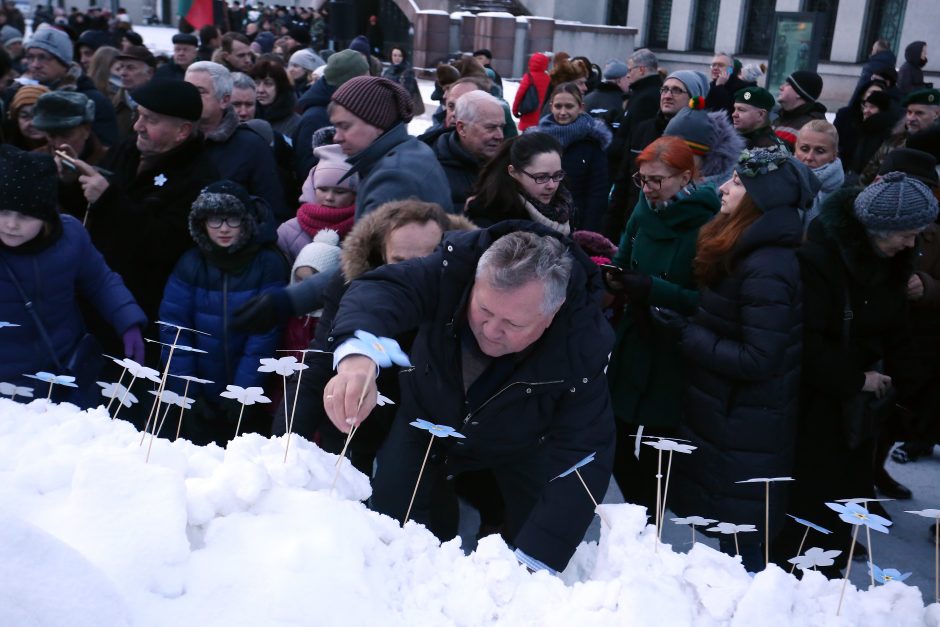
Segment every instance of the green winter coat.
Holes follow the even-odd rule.
[[[618,419],[630,423],[654,426],[669,426],[678,424],[681,414],[680,403],[682,395],[681,361],[678,344],[651,321],[648,306],[658,306],[691,315],[698,303],[699,295],[692,268],[699,228],[713,217],[721,205],[716,192],[710,184],[693,189],[689,196],[674,202],[663,211],[653,212],[642,195],[626,227],[613,263],[627,270],[649,275],[652,281],[648,303],[628,304],[618,328],[616,342],[611,358],[608,375],[614,412]]]

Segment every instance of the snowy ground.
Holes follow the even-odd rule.
[[[658,543],[642,509],[629,505],[601,506],[612,527],[603,527],[599,543],[583,544],[561,577],[526,572],[498,536],[488,537],[468,556],[457,540],[441,545],[424,528],[411,522],[407,526],[367,510],[359,501],[370,493],[366,478],[345,464],[334,495],[329,492],[336,458],[295,436],[285,464],[283,439],[242,436],[223,449],[157,439],[145,464],[148,445],[128,423],[110,420],[102,409],[86,412],[37,400],[26,406],[0,398],[0,625],[81,627],[195,625],[399,625],[411,627],[458,625],[735,625],[826,626],[940,625],[940,604],[925,608],[918,589],[895,581],[863,592],[849,585],[840,617],[835,616],[842,584],[810,572],[801,582],[773,566],[751,578],[735,560],[700,543],[684,554]]]

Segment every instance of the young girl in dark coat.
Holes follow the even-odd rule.
[[[94,406],[101,397],[95,384],[95,373],[87,371],[87,364],[76,364],[81,370],[74,372],[64,371],[86,331],[78,303],[79,296],[90,303],[123,339],[124,355],[142,363],[144,347],[141,329],[146,323],[146,317],[118,275],[109,269],[81,223],[69,215],[59,215],[56,208],[57,172],[53,159],[48,156],[23,152],[11,146],[0,146],[0,320],[17,325],[0,329],[0,381],[35,388],[45,385],[22,376],[40,371],[77,376],[79,388],[54,387],[52,400],[68,401],[83,407]]]
[[[582,111],[583,95],[576,82],[559,84],[551,94],[549,103],[550,113],[542,118],[537,126],[527,132],[541,132],[551,135],[563,146],[562,167],[566,175],[566,185],[572,196],[575,212],[572,218],[572,226],[576,229],[600,232],[602,225],[602,217],[607,207],[608,191],[606,151],[612,140],[611,132],[603,122]]]
[[[160,308],[160,316],[163,321],[204,332],[210,335],[182,331],[178,343],[206,351],[202,353],[175,351],[171,365],[170,374],[195,376],[213,383],[189,385],[189,396],[197,399],[193,409],[185,414],[182,435],[197,444],[212,442],[223,444],[234,436],[240,404],[218,396],[230,384],[246,387],[262,386],[267,375],[257,371],[261,358],[275,357],[280,330],[275,327],[262,334],[238,333],[230,327],[232,312],[253,296],[286,286],[289,268],[284,257],[274,244],[274,230],[264,228],[266,206],[255,202],[241,186],[230,181],[220,181],[205,188],[193,204],[188,227],[197,247],[184,254],[168,280]],[[265,430],[271,419],[255,406],[246,408],[242,424],[243,430]],[[176,328],[161,327],[161,341],[171,344],[176,336]],[[182,391],[182,385],[173,385],[175,391]]]
[[[693,270],[702,288],[700,305],[682,332],[682,353],[687,365],[687,385],[683,403],[684,418],[679,427],[679,437],[690,441],[698,450],[677,460],[675,497],[669,506],[682,516],[700,515],[724,522],[755,525],[760,532],[739,537],[743,564],[749,572],[761,571],[765,563],[760,547],[765,534],[765,493],[763,484],[737,484],[750,478],[785,476],[791,474],[796,431],[802,337],[801,280],[796,251],[802,240],[801,211],[810,207],[819,186],[809,169],[784,150],[760,149],[744,153],[731,179],[719,188],[722,196],[720,214],[700,230]],[[786,507],[785,483],[772,485],[769,535],[772,539],[782,526]],[[720,550],[735,555],[736,546],[731,536],[721,536]]]

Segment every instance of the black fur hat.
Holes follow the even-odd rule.
[[[189,231],[194,241],[201,250],[212,251],[214,246],[207,234],[205,221],[210,216],[236,216],[242,218],[240,238],[227,249],[229,253],[235,253],[252,241],[258,231],[258,215],[255,203],[245,189],[233,181],[223,180],[211,184],[204,189],[193,203],[189,218]]]

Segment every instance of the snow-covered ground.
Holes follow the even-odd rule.
[[[810,572],[800,581],[774,566],[751,578],[736,560],[698,543],[685,555],[658,544],[641,508],[630,505],[602,505],[612,528],[603,527],[599,544],[582,544],[563,575],[528,574],[497,535],[484,539],[474,553],[465,556],[457,540],[440,545],[423,527],[411,522],[402,529],[397,521],[367,510],[359,501],[370,493],[367,479],[345,463],[334,495],[330,491],[336,457],[295,436],[285,464],[283,440],[244,435],[224,449],[156,439],[146,464],[148,443],[127,422],[110,420],[102,409],[85,412],[37,399],[27,405],[0,400],[0,625],[56,627],[266,625],[385,625],[413,627],[455,625],[704,625],[843,625],[847,626],[940,625],[940,604],[925,608],[919,590],[896,581],[864,591],[849,585],[840,617],[835,616],[842,583]]]

